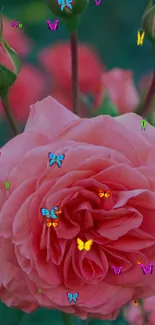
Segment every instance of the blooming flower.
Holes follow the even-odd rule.
[[[102,319],[115,319],[121,307],[133,299],[146,298],[153,294],[155,287],[154,274],[145,277],[137,260],[142,258],[144,265],[155,262],[155,170],[154,155],[155,130],[148,122],[146,133],[140,130],[139,116],[131,113],[114,118],[107,116],[100,116],[90,119],[82,119],[72,113],[50,97],[32,106],[27,124],[24,133],[14,138],[1,149],[2,155],[0,161],[0,187],[1,191],[0,202],[0,299],[9,306],[19,308],[29,313],[39,306],[56,309],[76,315],[83,319],[94,317]],[[40,212],[41,207],[50,210],[55,206],[63,209],[58,228],[47,227]],[[61,167],[49,166],[48,157],[49,152],[66,155]],[[85,242],[92,238],[93,244],[90,251],[77,249],[77,237]],[[67,292],[78,293],[77,303],[67,301]],[[109,198],[100,198],[98,194],[99,188],[105,191],[110,188],[111,194]],[[115,275],[112,269],[113,266],[117,267],[122,266],[122,271],[120,275]],[[5,179],[10,181],[10,189],[6,191],[4,184]]]

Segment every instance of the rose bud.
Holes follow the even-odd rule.
[[[72,18],[83,13],[87,7],[89,3],[89,0],[72,0],[72,2],[68,4],[66,0],[64,0],[63,4],[58,5],[58,0],[48,0],[48,5],[53,14],[60,18],[65,19]],[[72,10],[70,9],[72,6]]]
[[[9,45],[4,39],[2,35],[3,29],[2,20],[0,17],[0,97],[1,97],[7,93],[9,88],[11,87],[16,80],[18,75],[20,71],[21,63],[19,58],[17,54]]]

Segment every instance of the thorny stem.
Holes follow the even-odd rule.
[[[19,134],[20,133],[17,127],[16,121],[14,116],[11,110],[9,105],[8,94],[6,94],[1,97],[2,102],[5,112],[5,113],[7,117],[11,127],[15,136]]]
[[[144,101],[143,105],[141,109],[140,114],[143,118],[147,116],[149,112],[150,105],[155,94],[155,70],[154,70],[152,82],[147,95]]]
[[[76,32],[72,32],[71,35],[71,51],[72,69],[72,90],[73,110],[76,115],[80,114],[79,113],[79,104],[78,87],[78,53],[77,38],[77,34]]]

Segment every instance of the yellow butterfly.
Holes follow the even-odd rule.
[[[145,32],[142,32],[142,35],[140,35],[140,31],[138,31],[137,34],[137,43],[138,47],[140,44],[142,47],[143,43],[145,34]]]
[[[84,243],[80,238],[77,238],[77,247],[81,252],[84,248],[87,252],[88,251],[91,249],[93,242],[93,240],[91,239]]]

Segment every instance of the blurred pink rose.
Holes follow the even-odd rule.
[[[25,34],[24,31],[24,25],[22,29],[18,28],[12,26],[12,20],[9,19],[3,16],[2,18],[3,24],[3,36],[4,38],[15,51],[20,55],[24,55],[28,53],[31,49],[31,42]],[[16,21],[18,20],[14,18],[13,20]],[[20,23],[22,23],[21,21]]]
[[[115,68],[107,72],[104,72],[102,79],[103,87],[103,92],[107,89],[109,94],[112,101],[117,107],[121,115],[122,114],[134,111],[139,103],[139,97],[138,92],[135,87],[133,81],[132,72],[128,70],[118,69],[120,68]]]
[[[100,116],[90,119],[82,119],[78,117],[50,97],[48,97],[32,106],[29,118],[24,133],[14,138],[1,149],[0,172],[0,187],[1,191],[0,202],[0,299],[9,306],[16,307],[29,312],[40,306],[57,309],[69,313],[74,314],[83,319],[90,317],[105,319],[115,319],[121,307],[133,299],[145,298],[153,294],[155,287],[155,271],[152,275],[144,276],[136,260],[142,258],[144,265],[155,261],[155,146],[155,129],[148,122],[146,131],[140,131],[140,117],[131,113],[114,118],[107,116]],[[55,206],[61,207],[63,212],[57,228],[47,228],[39,208],[46,208],[50,210]],[[61,168],[55,166],[49,167],[48,156],[49,152],[66,155]],[[89,239],[93,239],[93,244],[90,251],[78,251],[76,242],[77,236],[85,242]],[[112,193],[111,198],[99,198],[98,192],[99,188],[105,190],[110,188]],[[78,292],[79,296],[76,304],[68,302],[67,292],[73,293]],[[121,276],[115,276],[112,270],[112,265],[124,267]],[[5,180],[10,180],[10,189],[6,191],[4,185]]]
[[[134,305],[132,304],[128,304],[130,305],[126,307],[124,311],[124,315],[125,319],[129,322],[130,325],[154,325],[155,323],[155,296],[149,298],[147,298],[143,300],[143,310],[139,304],[137,307],[132,306]],[[146,313],[147,321],[145,321],[145,320],[145,315]]]
[[[39,56],[39,60],[41,63],[51,74],[53,82],[53,89],[60,92],[61,91],[66,92],[66,94],[72,90],[72,84],[71,55],[70,44],[61,42],[51,47],[42,50]],[[90,48],[85,44],[78,44],[78,72],[79,86],[80,92],[94,96],[96,100],[101,91],[101,80],[104,67],[97,54],[92,48]]]
[[[153,76],[153,73],[149,73],[149,74],[144,75],[141,79],[139,83],[139,86],[140,90],[148,90],[148,89],[151,85],[152,80]]]
[[[29,114],[29,108],[31,104],[36,102],[37,100],[41,100],[44,94],[45,86],[45,79],[41,72],[39,71],[34,67],[28,64],[26,64],[22,66],[19,76],[18,76],[16,81],[10,89],[9,91],[9,95],[10,105],[16,119],[22,121],[26,120]],[[1,100],[0,101],[0,114],[4,114],[3,106]]]

